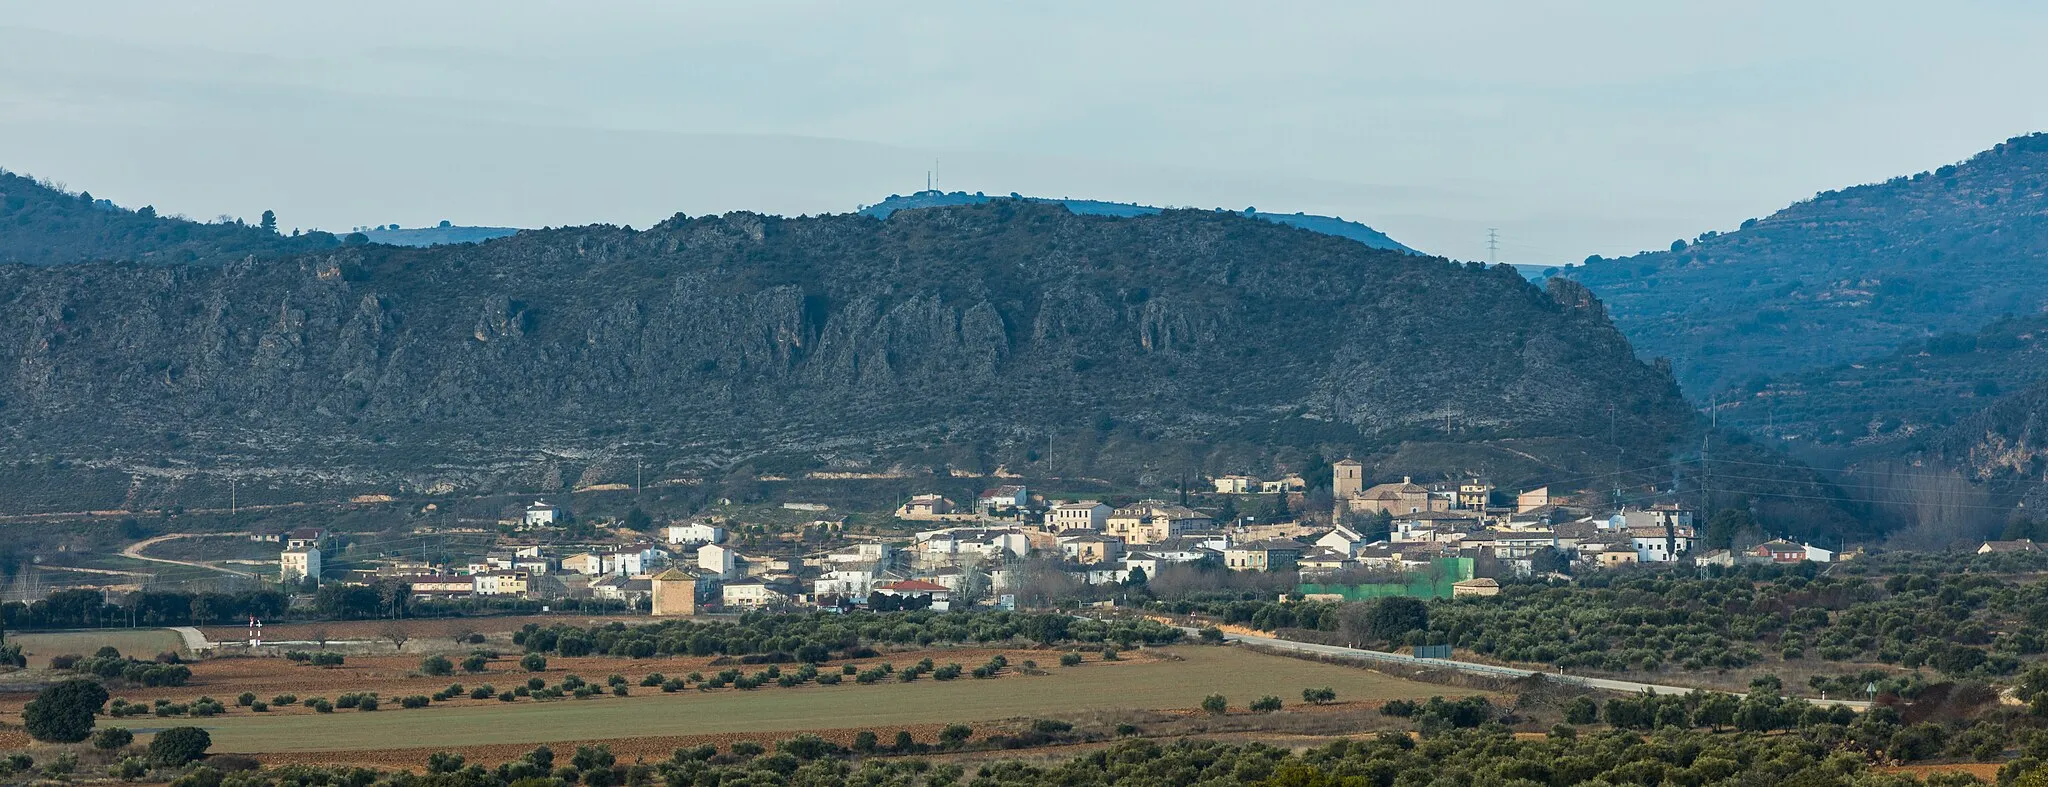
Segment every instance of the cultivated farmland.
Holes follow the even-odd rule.
[[[1027,716],[1056,716],[1108,709],[1191,708],[1210,692],[1229,695],[1237,708],[1261,695],[1297,697],[1305,686],[1332,686],[1341,700],[1358,701],[1462,695],[1471,691],[1417,683],[1363,670],[1259,654],[1231,648],[1185,646],[1130,654],[1121,662],[1089,662],[1077,667],[1048,667],[1046,676],[1008,675],[997,679],[802,687],[661,694],[642,689],[630,697],[546,702],[462,703],[411,710],[323,714],[262,715],[233,713],[207,721],[217,750],[249,753],[551,743],[586,740],[744,732],[783,732],[852,727],[887,729],[951,722],[973,722]],[[640,662],[638,674],[672,667],[665,661]],[[898,665],[914,662],[919,654],[889,654]],[[1038,661],[1056,662],[1057,652],[1041,652]],[[927,653],[942,663],[951,657],[940,651]]]

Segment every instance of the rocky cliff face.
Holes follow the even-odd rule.
[[[1182,211],[1135,218],[1075,216],[1058,207],[1001,201],[986,205],[900,212],[885,221],[856,215],[790,219],[743,214],[669,221],[644,231],[602,226],[526,233],[476,246],[411,249],[369,245],[200,265],[0,265],[0,425],[16,455],[163,467],[284,466],[417,488],[472,482],[502,465],[543,457],[645,456],[669,473],[778,456],[799,466],[874,466],[964,445],[990,461],[1039,462],[1019,447],[1059,440],[1061,469],[1108,475],[1167,461],[1142,445],[1206,445],[1247,436],[1333,451],[1359,450],[1411,438],[1463,440],[1606,434],[1613,409],[1625,444],[1661,447],[1691,418],[1667,372],[1639,363],[1586,289],[1560,280],[1544,293],[1512,271],[1412,256],[1228,214]]]

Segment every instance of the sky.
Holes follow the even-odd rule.
[[[282,226],[338,230],[366,224],[544,226],[601,222],[646,226],[678,212],[837,213],[923,188],[932,169],[942,189],[1327,214],[1364,222],[1417,249],[1462,259],[1488,259],[1487,230],[1499,230],[1498,261],[1545,266],[1664,247],[1826,190],[1934,168],[2048,124],[2037,80],[2048,68],[2048,6],[2018,2],[1363,2],[562,2],[531,0],[328,3],[110,1],[10,4],[0,18],[0,165],[135,206],[202,219],[277,211]]]

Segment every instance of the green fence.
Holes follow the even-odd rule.
[[[1348,601],[1359,601],[1392,596],[1405,596],[1419,598],[1452,598],[1454,584],[1474,577],[1474,567],[1472,558],[1455,557],[1433,559],[1430,570],[1409,575],[1408,582],[1349,585],[1328,585],[1316,583],[1302,583],[1297,590],[1304,595],[1336,595]]]

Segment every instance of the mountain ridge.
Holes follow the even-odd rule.
[[[1258,219],[1361,242],[1370,247],[1417,254],[1421,253],[1364,224],[1339,218],[1301,213],[1289,214],[1262,212],[1248,208],[1238,213]],[[860,208],[857,213],[885,219],[896,211],[938,207],[951,207],[981,204],[1004,198],[975,193],[928,190],[905,196],[893,194],[880,203]],[[1158,214],[1166,209],[1145,205],[1086,199],[1030,197],[1012,193],[1006,199],[1061,205],[1077,215],[1129,217]]]

